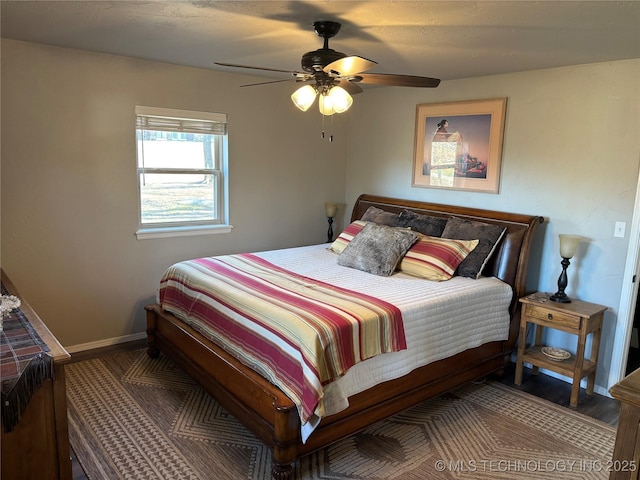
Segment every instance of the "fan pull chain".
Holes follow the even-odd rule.
[[[325,140],[326,135],[325,128],[325,115],[323,115],[322,118],[322,127],[321,138]],[[331,119],[329,127],[329,142],[333,142],[333,136],[332,131],[333,115],[331,115]]]
[[[333,130],[332,125],[333,127],[333,116],[334,118],[333,114],[330,119],[330,132],[334,131]],[[333,142],[333,135],[334,134],[330,133],[329,141],[332,142]]]

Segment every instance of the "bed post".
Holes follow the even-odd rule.
[[[274,403],[275,413],[273,447],[273,457],[272,478],[275,480],[293,480],[293,464],[298,457],[297,446],[299,442],[300,428],[300,421],[297,410],[289,405],[282,406],[276,400]]]

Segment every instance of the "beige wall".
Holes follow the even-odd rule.
[[[622,279],[629,238],[613,238],[614,223],[621,220],[631,227],[640,156],[640,60],[605,63],[444,82],[437,89],[373,88],[358,96],[350,112],[334,120],[335,143],[320,140],[321,116],[313,111],[302,115],[289,103],[290,83],[243,89],[238,87],[247,77],[2,39],[2,204],[2,266],[66,347],[144,332],[143,305],[153,300],[156,284],[164,268],[175,261],[200,256],[316,243],[325,239],[326,225],[322,205],[325,200],[345,201],[347,212],[360,192],[542,215],[547,219],[534,247],[529,280],[530,288],[555,292],[559,269],[557,233],[575,233],[589,238],[570,266],[568,294],[608,306],[597,383],[601,392],[606,389],[613,348]],[[133,122],[134,105],[226,112],[230,118],[231,234],[137,241],[134,236],[137,218]],[[496,195],[411,187],[415,110],[417,104],[508,96],[500,194]],[[559,334],[550,341],[574,350],[574,338]]]
[[[2,267],[66,347],[145,332],[143,306],[153,300],[158,279],[167,266],[182,259],[233,252],[260,250],[322,242],[326,239],[325,200],[343,201],[345,169],[345,119],[334,121],[334,143],[320,140],[321,115],[316,112],[300,113],[289,100],[291,83],[241,89],[239,85],[255,78],[2,39],[2,110],[1,259]],[[223,112],[229,115],[230,189],[230,219],[235,229],[229,234],[146,240],[136,240],[137,214],[134,132],[134,105]]]
[[[363,192],[450,204],[542,215],[547,219],[535,246],[528,283],[532,290],[555,292],[561,268],[558,247],[558,233],[573,233],[587,238],[569,267],[568,295],[610,307],[606,315],[597,380],[601,393],[606,392],[608,374],[613,357],[623,353],[613,351],[616,328],[625,320],[617,317],[634,205],[640,156],[640,59],[561,68],[444,82],[435,90],[405,89],[378,89],[367,91],[367,101],[359,104],[350,120],[346,199],[349,206]],[[479,193],[411,187],[416,104],[489,98],[508,97],[500,194]],[[576,337],[562,333],[547,337],[552,345],[575,351]],[[615,221],[627,222],[626,238],[613,238]]]

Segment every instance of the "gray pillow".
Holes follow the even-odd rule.
[[[418,240],[418,234],[408,229],[401,229],[367,222],[361,232],[357,234],[338,257],[338,264],[344,266],[357,269],[381,276],[390,276],[395,270],[399,262],[409,249]]]
[[[388,212],[373,206],[370,206],[365,212],[361,218],[361,220],[394,227],[396,226],[397,220],[399,215],[395,213]]]
[[[463,219],[456,217],[450,217],[442,234],[442,238],[456,239],[461,240],[471,240],[478,239],[479,242],[475,249],[463,260],[457,268],[456,274],[462,276],[477,279],[481,274],[483,269],[500,240],[506,231],[506,227]]]
[[[397,226],[410,228],[413,230],[432,237],[440,237],[446,226],[448,219],[445,217],[438,217],[423,215],[407,210],[403,210],[399,215]]]

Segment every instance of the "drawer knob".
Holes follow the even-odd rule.
[[[548,317],[547,315],[548,320],[553,320],[553,315],[552,313],[548,313]]]

